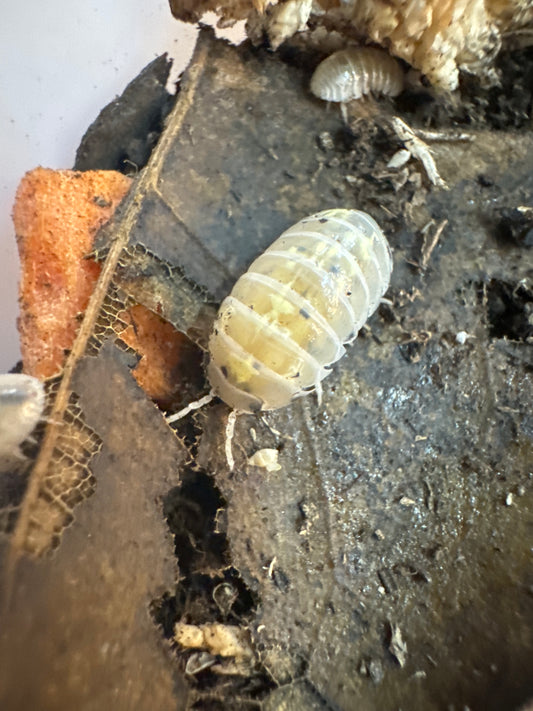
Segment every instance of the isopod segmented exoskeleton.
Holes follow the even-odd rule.
[[[398,61],[383,50],[369,47],[354,47],[335,52],[319,64],[312,77],[310,87],[313,94],[323,100],[335,102],[347,102],[353,99],[358,99],[370,93],[377,93],[395,97],[402,92],[404,84],[404,74]]]
[[[209,343],[209,360],[207,373],[211,386],[210,393],[166,419],[169,424],[204,405],[217,396],[232,408],[226,430],[226,457],[231,470],[233,466],[231,443],[236,415],[240,413],[257,413],[284,407],[294,399],[313,391],[321,393],[321,382],[345,351],[344,345],[353,341],[362,325],[375,310],[388,287],[392,268],[392,258],[388,243],[376,222],[364,212],[345,209],[330,209],[304,218],[284,232],[250,267],[237,281],[230,294],[221,304]]]
[[[355,210],[331,209],[307,217],[288,229],[262,254],[238,280],[227,298],[222,302],[209,343],[210,359],[207,372],[213,393],[238,412],[256,412],[276,409],[287,405],[295,398],[320,388],[321,381],[330,371],[331,367],[345,352],[344,345],[353,341],[362,325],[375,310],[388,287],[392,266],[391,253],[386,239],[375,221],[365,213]]]
[[[28,375],[20,374],[0,374],[0,460],[21,457],[19,447],[31,433],[41,418],[45,404],[45,393],[43,384],[36,378]]]

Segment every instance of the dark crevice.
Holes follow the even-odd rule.
[[[181,485],[172,489],[163,501],[163,511],[175,542],[175,553],[179,563],[180,578],[174,591],[169,591],[151,604],[151,615],[165,638],[172,640],[177,621],[195,625],[218,623],[246,629],[256,614],[257,601],[242,579],[238,571],[232,565],[227,535],[218,531],[217,522],[225,506],[225,502],[211,477],[204,472],[189,469],[184,471]],[[202,692],[189,708],[208,709],[218,708],[227,710],[236,708],[234,700],[241,696],[243,707],[252,707],[273,688],[270,676],[262,670],[258,662],[241,674],[224,675],[214,671],[227,660],[218,656],[215,664],[187,677],[192,687]],[[181,648],[176,644],[177,664],[183,670],[187,669],[187,663],[198,650]]]
[[[493,338],[504,338],[515,341],[527,341],[533,337],[533,292],[524,283],[513,284],[497,279],[491,279],[485,287],[485,294],[489,335]]]

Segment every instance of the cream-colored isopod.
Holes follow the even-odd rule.
[[[387,241],[376,222],[364,212],[348,209],[330,209],[304,218],[284,232],[250,267],[237,281],[229,296],[221,304],[209,343],[208,377],[212,387],[211,394],[219,397],[235,411],[253,413],[281,408],[289,404],[293,399],[315,390],[320,392],[320,384],[333,365],[345,352],[344,345],[353,341],[361,327],[375,310],[388,287],[392,268],[391,252]]]
[[[402,92],[404,85],[404,73],[398,61],[383,50],[369,47],[353,47],[335,52],[319,64],[311,79],[310,88],[314,95],[326,101],[339,102],[347,102],[361,97],[370,93],[376,93],[394,97]]]

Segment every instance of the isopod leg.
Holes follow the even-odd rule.
[[[234,435],[235,425],[238,412],[237,410],[232,410],[229,415],[226,426],[225,439],[225,452],[227,461],[230,471],[232,471],[234,467],[234,460],[232,450],[232,442]]]
[[[345,102],[341,102],[340,105],[341,116],[342,116],[345,126],[349,126],[348,112],[347,107],[347,103]]]

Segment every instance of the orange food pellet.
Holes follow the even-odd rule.
[[[20,311],[18,322],[24,372],[40,378],[52,376],[61,371],[66,354],[72,346],[79,326],[80,318],[86,307],[100,271],[100,265],[86,256],[92,247],[95,235],[103,224],[107,222],[131,185],[131,180],[116,171],[91,171],[83,172],[37,168],[24,176],[18,188],[13,214],[21,263],[21,275],[19,291]]]

